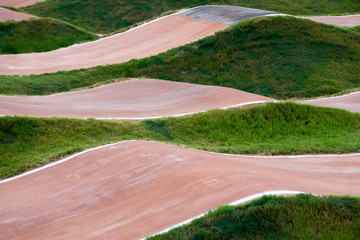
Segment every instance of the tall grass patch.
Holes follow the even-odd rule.
[[[149,130],[157,134],[162,141],[210,151],[237,154],[241,153],[252,154],[291,154],[312,153],[328,153],[357,152],[360,146],[360,114],[353,114],[344,110],[316,107],[308,105],[301,105],[288,102],[286,103],[270,103],[260,106],[249,107],[245,109],[214,110],[185,117],[143,121]]]
[[[0,117],[0,178],[10,177],[35,167],[43,165],[61,157],[89,148],[105,144],[126,140],[146,139],[206,150],[226,153],[271,155],[280,154],[333,153],[360,152],[360,114],[351,113],[344,110],[317,107],[292,103],[271,103],[260,106],[256,106],[243,109],[216,110],[185,117],[138,121],[103,121],[91,119],[87,120],[52,118]]]
[[[63,47],[69,46],[76,43],[98,39],[99,37],[92,33],[89,33],[76,27],[70,25],[59,21],[48,19],[33,19],[31,20],[25,20],[17,22],[13,21],[0,22],[0,54],[15,54],[22,53],[41,52],[54,50]]]
[[[360,198],[344,196],[339,197],[335,196],[327,196],[321,197],[305,194],[300,194],[292,197],[274,196],[265,196],[259,199],[244,205],[232,207],[228,206],[222,207],[210,212],[205,216],[199,219],[195,220],[190,224],[175,229],[167,233],[148,238],[149,240],[194,239],[224,240],[227,239],[334,239],[358,239],[360,236]]]

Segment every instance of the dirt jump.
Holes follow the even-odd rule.
[[[339,108],[345,109],[352,112],[356,112],[360,113],[360,92],[354,92],[354,93],[338,96],[325,98],[313,99],[309,100],[297,101],[297,103],[311,104],[312,105],[328,107]]]
[[[243,156],[218,154],[153,142],[141,141],[128,141],[86,151],[64,160],[58,164],[37,169],[22,176],[0,182],[0,225],[1,239],[137,239],[148,236],[221,205],[232,202],[249,195],[272,190],[290,190],[320,194],[351,195],[360,196],[360,154],[313,156]]]
[[[166,116],[174,116],[191,114],[195,112],[207,111],[211,109],[250,105],[270,101],[277,101],[274,99],[230,88],[192,84],[160,80],[146,79],[139,79],[137,80],[131,80],[109,84],[90,89],[46,96],[8,96],[0,95],[0,115],[22,115],[40,117],[56,117],[89,118],[132,119],[156,118]]]
[[[148,57],[165,51],[197,40],[213,34],[217,31],[227,28],[231,24],[250,17],[273,14],[273,12],[238,7],[218,6],[203,6],[188,10],[161,18],[142,25],[125,32],[95,41],[68,47],[49,52],[25,54],[7,55],[0,55],[0,73],[3,75],[24,75],[37,74],[67,70],[93,67],[101,65],[111,64],[124,62],[133,59],[138,59]]]
[[[25,20],[32,18],[38,18],[35,16],[31,15],[15,11],[9,9],[3,8],[0,7],[0,22],[3,22],[8,20],[12,20],[16,21]]]

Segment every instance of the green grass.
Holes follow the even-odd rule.
[[[183,0],[185,1],[163,0],[146,1],[140,0],[129,1],[119,0],[108,1],[92,0],[48,0],[25,8],[23,9],[35,15],[60,19],[71,23],[93,32],[102,33],[108,33],[120,28],[126,27],[159,15],[165,11],[202,5],[217,4],[237,5],[239,6],[270,10],[296,15],[314,15],[337,14],[360,11],[360,2],[356,0],[319,0],[315,1],[309,0],[269,0],[265,1],[261,0],[223,0],[219,1],[209,0]]]
[[[0,76],[0,94],[9,94],[38,95],[60,92],[86,87],[95,84],[110,82],[120,78],[139,77],[146,77],[209,85],[225,86],[280,99],[311,97],[334,94],[360,87],[360,36],[353,29],[336,27],[317,23],[309,20],[290,17],[279,16],[266,18],[249,19],[214,35],[187,45],[167,51],[156,56],[124,63],[58,73],[26,76]]]
[[[292,154],[360,152],[360,114],[351,113],[344,110],[323,108],[312,106],[295,104],[296,103],[272,103],[240,109],[216,110],[185,117],[168,118],[135,122],[131,121],[111,121],[40,118],[16,117],[0,117],[0,178],[10,177],[35,167],[43,165],[53,160],[84,149],[118,141],[136,139],[146,139],[211,151],[240,154]]]
[[[76,43],[98,39],[99,37],[92,33],[85,32],[85,31],[60,21],[48,19],[32,19],[30,20],[25,20],[16,22],[12,21],[0,22],[0,54],[10,54],[25,53],[49,51],[63,47],[69,46]]]
[[[307,194],[301,194],[289,197],[277,196],[265,196],[244,205],[236,206],[224,206],[210,212],[204,217],[195,220],[190,224],[175,229],[167,233],[148,238],[150,240],[176,240],[181,239],[202,240],[255,239],[272,239],[276,240],[295,239],[333,239],[340,240],[351,239],[355,240],[360,238],[360,198],[344,196],[329,196],[319,197]]]

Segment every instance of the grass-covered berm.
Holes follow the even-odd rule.
[[[108,33],[137,23],[157,16],[164,12],[176,9],[193,7],[203,5],[220,4],[241,6],[265,10],[269,10],[296,15],[314,15],[339,14],[360,12],[360,2],[356,0],[319,0],[315,1],[305,0],[289,0],[285,1],[277,0],[251,0],[222,0],[218,1],[210,0],[185,0],[181,1],[165,0],[155,0],[151,1],[137,0],[130,1],[120,0],[107,1],[97,0],[48,0],[22,9],[33,14],[45,17],[50,17],[63,20],[71,23],[93,32],[100,33]]]
[[[0,22],[0,54],[14,54],[23,53],[42,52],[54,50],[62,47],[66,47],[81,42],[95,40],[99,38],[97,35],[85,31],[79,28],[57,20],[47,19],[33,19],[29,20]]]
[[[210,85],[225,86],[279,99],[313,97],[334,94],[360,87],[360,36],[355,29],[337,27],[318,23],[308,20],[285,16],[265,17],[246,20],[214,35],[184,46],[148,58],[130,61],[125,63],[71,71],[29,76],[0,76],[0,94],[9,94],[39,95],[66,91],[102,83],[114,81],[120,78],[143,77]]]
[[[210,212],[205,216],[199,219],[193,220],[192,223],[175,229],[167,233],[149,238],[149,240],[160,240],[164,239],[169,240],[175,239],[194,240],[205,240],[252,239],[325,239],[360,239],[360,198],[356,197],[340,196],[325,196],[321,197],[303,194],[289,197],[277,196],[265,196],[259,199],[243,205],[237,206],[224,206]]]
[[[85,149],[109,143],[125,140],[146,139],[211,151],[238,154],[280,155],[285,154],[347,153],[360,151],[360,114],[338,109],[324,108],[286,102],[284,103],[270,103],[241,109],[215,110],[184,117],[175,117],[152,120],[136,121],[107,121],[90,119],[86,120],[53,118],[6,117],[0,117],[0,178],[6,178],[48,163],[54,160]]]

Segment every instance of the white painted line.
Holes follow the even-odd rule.
[[[346,15],[330,16],[306,16],[302,18],[309,18],[313,17],[320,18],[327,18],[331,17],[332,19],[332,17],[337,18],[343,18],[355,16],[360,16],[360,14],[349,14],[351,15]]]
[[[226,205],[234,206],[242,204],[250,201],[256,199],[263,197],[261,196],[274,195],[294,195],[299,194],[305,192],[295,191],[284,190],[281,190],[277,191],[267,191],[249,196],[236,201],[228,204]],[[202,217],[206,215],[208,213],[206,212],[190,219],[184,221],[180,223],[170,227],[155,234],[147,237],[146,238],[142,238],[139,240],[145,240],[149,237],[150,237],[168,232],[173,229],[192,222],[194,220]],[[318,195],[314,194],[312,194],[316,196]]]
[[[123,32],[122,32],[102,38],[99,39],[94,41],[86,42],[78,44],[70,45],[72,46],[61,48],[53,51],[59,51],[67,49],[74,47],[78,47],[79,46],[101,41],[119,36],[123,34],[125,34],[129,32],[153,23],[168,17],[175,15],[177,15],[182,12],[186,11],[187,10],[184,10],[171,14],[155,19],[148,22],[146,22],[140,25],[129,29]]]
[[[126,142],[138,141],[136,140],[125,140],[127,141],[123,141],[115,143],[108,144],[92,148],[82,151],[70,156],[60,160],[54,162],[35,169],[29,171],[19,175],[6,179],[0,181],[0,184],[12,181],[19,178],[38,172],[43,170],[57,165],[65,162],[85,153],[89,152],[103,148]]]
[[[150,142],[165,145],[172,145],[160,142],[144,140],[125,140],[118,142],[104,145],[92,148],[82,151],[70,156],[52,163],[43,166],[29,171],[19,175],[6,179],[0,181],[0,184],[12,181],[13,180],[29,175],[60,164],[72,159],[80,155],[96,150],[123,143],[141,141]],[[241,157],[264,158],[295,158],[318,157],[339,157],[358,156],[360,157],[360,153],[343,154],[339,154],[307,155],[276,155],[272,156],[246,155],[228,154],[212,152],[197,149],[193,149],[193,150],[201,152],[225,156],[237,156]],[[360,158],[358,159],[360,162]]]
[[[360,91],[355,91],[357,92],[354,92],[347,94],[335,96],[330,97],[316,98],[312,99],[302,100],[296,101],[299,102],[313,101],[316,100],[324,100],[333,99],[345,97],[353,95],[360,94]]]
[[[208,111],[216,109],[215,107],[214,109],[204,110],[195,112],[191,112],[179,114],[168,115],[158,116],[148,117],[130,118],[96,118],[94,119],[103,120],[145,120],[162,118],[171,117],[178,117],[192,115],[194,114],[208,112]],[[255,104],[259,104],[269,102],[278,102],[276,101],[255,101],[251,102],[248,102],[237,104],[219,108],[220,109],[225,109],[238,107],[243,106],[251,105]],[[89,119],[87,118],[82,118],[85,119]]]

